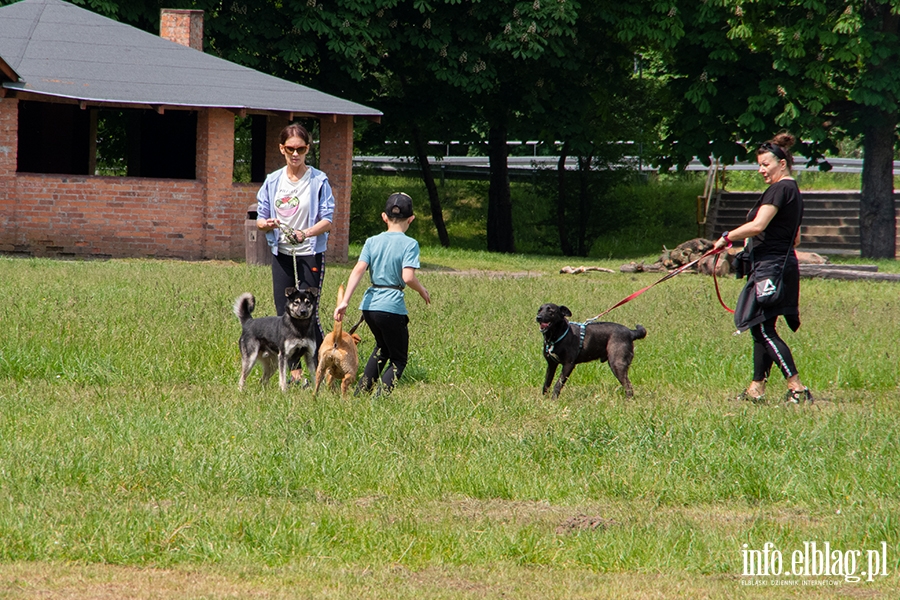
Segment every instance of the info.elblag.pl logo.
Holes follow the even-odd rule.
[[[881,542],[880,548],[863,550],[857,549],[844,550],[832,547],[830,542],[818,543],[814,541],[805,541],[803,547],[784,553],[771,542],[766,542],[761,549],[751,549],[747,543],[742,546],[743,577],[756,578],[790,577],[805,578],[842,578],[844,582],[855,583],[862,581],[873,582],[876,578],[888,576],[887,542]],[[809,584],[805,581],[791,584]],[[790,583],[781,581],[780,586]],[[757,586],[762,583],[754,582]]]

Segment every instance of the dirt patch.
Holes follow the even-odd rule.
[[[177,569],[146,569],[105,565],[90,565],[47,563],[20,563],[0,566],[0,597],[21,599],[114,600],[130,599],[135,600],[163,600],[196,597],[215,599],[238,598],[285,598],[280,594],[272,594],[270,590],[259,590],[253,583],[239,580],[206,571],[195,572]]]
[[[480,597],[488,597],[493,589],[492,585],[466,576],[466,569],[462,569],[455,572],[439,568],[428,568],[418,571],[408,571],[404,579],[418,588],[425,590],[447,590],[453,592],[461,592],[463,596]]]
[[[519,271],[515,272],[505,271],[498,271],[471,269],[457,270],[450,268],[441,267],[423,269],[420,271],[432,274],[449,275],[471,277],[477,277],[491,279],[516,279],[540,277],[545,275],[545,273],[534,271]]]
[[[598,516],[578,515],[565,520],[556,529],[556,533],[560,535],[576,533],[583,531],[591,531],[599,529],[604,530],[611,526],[616,524],[616,520],[608,519]]]
[[[367,508],[375,506],[384,501],[387,500],[387,496],[381,495],[376,495],[372,496],[368,496],[357,498],[354,502],[355,505],[359,507]]]
[[[432,515],[436,518],[442,518],[446,515],[456,519],[473,522],[488,521],[507,524],[526,525],[541,521],[548,521],[555,520],[570,510],[565,507],[553,505],[544,501],[512,501],[496,499],[483,500],[467,498],[457,500],[441,501],[434,504],[425,514]]]

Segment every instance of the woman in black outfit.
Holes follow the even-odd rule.
[[[796,182],[791,175],[793,159],[790,149],[796,140],[791,134],[781,133],[757,150],[758,171],[769,186],[748,214],[746,223],[733,230],[725,232],[715,244],[715,248],[723,248],[732,241],[750,239],[745,245],[745,252],[749,252],[752,263],[749,281],[755,282],[754,276],[760,269],[773,266],[783,267],[784,294],[780,302],[763,308],[756,301],[756,285],[748,285],[744,288],[735,313],[735,323],[739,331],[749,329],[754,340],[753,353],[754,370],[752,383],[740,394],[739,399],[757,402],[763,399],[767,379],[773,364],[777,365],[786,379],[788,388],[786,400],[793,403],[813,402],[812,394],[801,382],[790,349],[776,331],[776,320],[781,314],[793,332],[799,328],[799,268],[794,248],[800,241],[800,227],[803,211],[803,200]]]

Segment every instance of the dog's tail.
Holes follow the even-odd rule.
[[[342,340],[343,330],[342,325],[342,321],[335,321],[333,330],[334,336],[333,334],[334,347],[337,348],[338,343]],[[340,305],[343,299],[345,290],[343,284],[340,284],[337,293],[337,304]]]
[[[234,312],[242,324],[251,319],[252,319],[252,313],[255,307],[255,299],[253,295],[249,293],[242,293],[236,300],[234,306]]]
[[[647,334],[647,330],[641,325],[637,324],[634,330],[632,330],[632,340],[636,340],[645,338]]]

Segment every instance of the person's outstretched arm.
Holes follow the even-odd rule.
[[[359,284],[364,274],[368,267],[368,263],[359,260],[351,272],[343,298],[340,304],[335,309],[333,317],[335,321],[342,321],[348,307],[352,295]]]
[[[423,299],[426,303],[426,305],[430,304],[430,296],[427,290],[416,277],[415,269],[411,267],[404,267],[402,273],[402,277],[406,285],[417,292]]]

